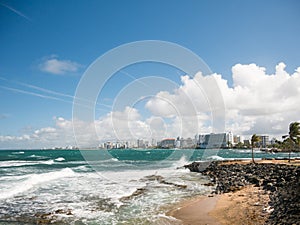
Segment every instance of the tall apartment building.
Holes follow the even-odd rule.
[[[216,134],[212,133],[210,134],[202,134],[196,135],[197,147],[198,148],[224,148],[228,146],[229,136],[233,137],[232,136],[232,132],[230,136],[228,133],[220,133]]]

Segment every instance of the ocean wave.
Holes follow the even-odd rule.
[[[183,166],[188,164],[189,162],[184,155],[180,158],[180,159],[172,164],[173,169],[174,168],[178,168],[183,167]]]
[[[51,165],[55,163],[54,160],[48,160],[46,161],[40,161],[36,164],[42,164]]]
[[[48,158],[44,156],[40,156],[38,155],[33,154],[27,157],[28,158],[38,158],[43,159],[44,157],[44,159]]]
[[[24,154],[26,152],[22,151],[18,151],[20,152],[14,152],[10,154]]]
[[[88,165],[82,165],[80,166],[71,168],[76,172],[80,172],[78,173],[83,172],[94,172],[94,169]]]
[[[224,160],[224,158],[216,155],[214,155],[209,157],[208,158],[208,159],[217,160]]]
[[[120,161],[116,158],[111,158],[110,161],[116,161],[114,162]]]
[[[18,175],[14,176],[10,175],[11,176],[6,176],[0,177],[0,181],[10,181],[26,179],[27,178],[31,176],[27,174],[25,175]]]
[[[41,164],[51,165],[55,163],[54,160],[49,160],[43,161],[45,160],[39,161],[32,161],[16,160],[13,160],[9,161],[0,161],[0,168],[7,167],[14,167],[29,166]]]
[[[0,164],[0,168],[5,167],[16,167],[20,166],[35,165],[39,163],[35,162],[25,161],[18,160],[20,161],[14,160],[10,160],[12,161],[1,161]]]
[[[48,182],[54,180],[66,177],[69,177],[74,176],[75,172],[72,169],[68,168],[64,168],[64,169],[57,171],[38,174],[32,174],[25,180],[21,182],[14,185],[14,188],[10,188],[6,191],[2,190],[0,194],[0,199],[5,199],[10,198],[16,195],[20,194],[29,190],[42,183]]]
[[[54,160],[56,161],[60,161],[58,162],[65,161],[65,158],[61,157],[59,157]]]

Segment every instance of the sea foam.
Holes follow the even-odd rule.
[[[54,160],[56,161],[60,161],[58,162],[65,161],[65,158],[61,157],[59,157]]]
[[[18,183],[12,188],[8,189],[7,191],[3,190],[1,191],[0,195],[0,199],[6,199],[22,193],[27,191],[35,187],[40,184],[54,180],[66,177],[70,177],[75,175],[75,173],[72,169],[68,168],[64,168],[64,169],[58,171],[45,173],[37,174],[32,174],[25,180]]]
[[[224,158],[216,155],[214,155],[209,157],[208,158],[208,159],[217,160],[224,160]]]

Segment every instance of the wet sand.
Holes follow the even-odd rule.
[[[212,224],[219,224],[215,218],[209,214],[213,211],[220,196],[209,197],[201,196],[202,197],[197,197],[190,199],[192,200],[185,201],[181,203],[174,209],[167,213],[168,216],[172,216],[178,220],[179,224],[188,225]]]

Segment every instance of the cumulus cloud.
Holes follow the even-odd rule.
[[[49,73],[58,75],[62,75],[68,73],[72,73],[76,72],[83,66],[78,63],[70,60],[61,60],[56,56],[51,56],[51,57],[44,59],[42,63],[40,63],[39,67],[41,71]]]
[[[209,87],[213,78],[217,83],[222,94],[225,106],[226,124],[226,131],[231,130],[235,133],[239,134],[250,135],[254,133],[278,135],[285,133],[290,122],[299,120],[300,108],[299,109],[300,97],[300,67],[292,74],[288,74],[285,70],[286,65],[283,63],[279,63],[274,74],[267,74],[266,69],[255,64],[244,65],[238,64],[232,67],[233,86],[229,86],[226,80],[219,74],[212,74],[201,79],[201,73],[196,74],[194,79],[186,76],[182,77],[182,84],[174,93],[164,92],[158,93],[157,96],[149,101],[146,106],[151,112],[158,116],[172,116],[176,113],[173,106],[163,108],[166,102],[172,102],[177,110],[183,114],[187,114],[192,111],[192,107],[185,107],[186,102],[191,102],[197,113],[203,117],[198,120],[200,130],[208,132],[210,127],[205,122],[209,119],[210,103],[200,86]]]
[[[121,111],[113,111],[100,118],[96,119],[93,123],[87,123],[83,121],[71,120],[60,117],[54,117],[54,126],[39,129],[20,136],[0,136],[0,147],[7,146],[15,146],[44,147],[76,145],[73,128],[77,131],[77,138],[82,146],[97,146],[101,141],[110,140],[134,140],[141,138],[150,140],[176,136],[192,137],[197,133],[207,133],[212,132],[213,125],[212,116],[212,106],[211,102],[214,98],[214,93],[220,92],[224,102],[225,130],[248,137],[254,133],[279,137],[287,132],[289,123],[293,121],[299,121],[300,109],[300,67],[296,69],[294,73],[290,74],[286,72],[284,63],[279,63],[276,67],[274,74],[267,74],[266,69],[255,64],[244,65],[238,64],[232,67],[232,74],[233,82],[231,86],[220,74],[213,74],[203,77],[199,71],[193,78],[186,76],[181,76],[181,85],[171,92],[161,91],[146,101],[145,108],[152,114],[146,118],[135,108],[127,106]],[[214,82],[218,86],[212,86]],[[217,87],[219,90],[213,89]]]
[[[73,146],[76,145],[75,142],[72,125],[68,127],[65,127],[61,124],[66,123],[72,124],[71,121],[68,121],[62,118],[54,118],[54,126],[45,127],[31,131],[27,131],[27,133],[19,136],[5,135],[0,136],[0,148],[44,148],[44,147],[48,148],[71,145]]]

